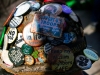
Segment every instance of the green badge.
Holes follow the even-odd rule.
[[[23,54],[27,55],[31,55],[33,52],[33,47],[28,45],[29,44],[23,44],[22,46],[22,50]]]
[[[32,55],[34,58],[38,58],[38,51],[36,49],[32,54]]]

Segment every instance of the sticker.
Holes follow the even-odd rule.
[[[78,67],[84,70],[90,69],[92,65],[91,60],[86,57],[82,55],[80,55],[76,57],[76,63]]]
[[[29,10],[30,6],[30,4],[26,1],[22,3],[16,7],[17,9],[15,13],[14,12],[14,16],[20,16],[27,12]]]
[[[78,22],[79,21],[77,15],[72,11],[69,15],[72,19],[73,20],[76,22]]]
[[[33,51],[32,55],[35,59],[38,58],[38,51],[36,50],[34,51]]]
[[[33,57],[29,55],[25,55],[25,63],[23,64],[28,65],[33,65],[34,63],[35,62]]]
[[[39,33],[47,36],[57,37],[57,38],[60,38],[62,34],[62,31],[63,31],[63,23],[64,23],[64,19],[60,17],[57,17],[57,16],[51,16],[51,15],[49,16],[49,15],[43,15],[43,14],[35,14],[35,21],[33,20],[32,26],[31,26],[31,32],[33,32],[33,33]],[[35,23],[34,23],[35,22]]]
[[[31,6],[31,10],[34,11],[38,10],[40,7],[40,3],[35,1],[27,1],[29,2]]]
[[[62,7],[62,11],[67,14],[70,14],[72,12],[71,8],[63,4]]]
[[[15,66],[19,66],[23,64],[24,64],[24,55],[19,47],[12,47],[14,48],[10,48],[8,54],[9,57],[11,61],[14,65]]]
[[[51,51],[52,47],[53,46],[49,43],[46,43],[44,46],[44,52],[47,54]]]
[[[31,24],[29,24],[24,28],[23,33],[23,37],[26,43],[31,46],[41,46],[44,42],[42,41],[44,41],[46,37],[42,35],[34,33],[32,33],[30,32],[31,26]]]
[[[8,43],[10,43],[14,42],[17,36],[17,29],[15,28],[11,28],[9,26],[6,33],[8,37]]]
[[[21,24],[23,19],[23,16],[17,17],[18,16],[14,17],[13,17],[10,22],[9,25],[11,28],[15,28]]]
[[[92,50],[87,48],[88,49],[84,49],[83,52],[85,56],[94,61],[95,61],[99,60],[99,56]]]
[[[51,3],[53,4],[47,4],[41,7],[40,10],[42,13],[55,15],[59,15],[62,11],[62,6],[61,5],[56,3]]]
[[[33,52],[33,47],[32,47],[27,44],[23,44],[21,49],[22,49],[23,54],[27,55],[31,55]]]
[[[64,33],[63,38],[64,39],[63,42],[64,43],[66,44],[76,41],[77,38],[75,33],[73,32],[69,32],[71,33]]]
[[[24,43],[25,45],[25,42],[23,38],[22,33],[18,33],[17,40],[16,38],[15,44],[16,46],[21,48]]]
[[[74,56],[70,49],[69,47],[68,49],[68,47],[64,45],[59,45],[61,46],[57,46],[53,47],[51,51],[48,55],[48,61],[51,65],[52,66],[52,70],[54,70],[58,72],[64,72],[68,70],[72,67],[74,60]]]

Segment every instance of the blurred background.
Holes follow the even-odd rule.
[[[84,28],[84,32],[86,37],[88,46],[91,47],[98,52],[98,53],[100,57],[100,49],[99,51],[100,47],[100,31],[99,27],[100,29],[100,23],[99,25],[100,19],[99,20],[100,16],[100,0],[66,0],[66,5],[68,5],[80,18]],[[15,7],[22,2],[26,0],[0,0],[0,35],[3,29],[3,24],[6,20],[8,16],[14,7]],[[100,75],[100,66],[99,68],[100,64],[100,60],[99,60],[97,61],[96,61],[93,65],[91,69],[87,70],[85,70],[88,74],[89,75]],[[7,73],[6,73],[2,68],[0,71],[0,75],[11,75]]]

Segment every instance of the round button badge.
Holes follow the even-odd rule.
[[[64,72],[68,70],[72,67],[74,61],[74,57],[73,53],[72,53],[70,48],[64,45],[59,45],[61,46],[56,46],[52,48],[50,54],[49,52],[47,59],[48,57],[48,64],[49,62],[52,67],[52,70],[59,72]]]
[[[24,55],[19,47],[12,47],[14,48],[10,48],[8,54],[9,57],[11,61],[14,65],[15,66],[19,66],[23,64],[24,64]]]
[[[10,22],[9,25],[11,28],[15,28],[21,24],[23,19],[23,16],[17,17],[18,16],[14,17],[13,17]]]
[[[70,14],[72,12],[71,8],[65,5],[62,5],[62,11],[67,14]]]
[[[76,57],[76,63],[78,67],[84,70],[90,69],[92,65],[92,64],[91,60],[86,57],[82,55],[80,55]]]
[[[93,61],[95,61],[99,60],[99,56],[92,50],[87,48],[88,49],[84,49],[83,51],[84,55]]]
[[[44,40],[45,40],[46,37],[42,35],[34,33],[31,33],[30,28],[31,30],[31,23],[26,26],[25,27],[23,31],[23,37],[26,43],[31,46],[41,46],[42,45]]]
[[[40,10],[42,13],[50,14],[55,15],[59,15],[62,11],[62,6],[59,4],[54,3],[52,4],[47,4],[41,7]]]
[[[20,16],[27,12],[29,10],[30,6],[31,5],[27,2],[29,1],[24,1],[26,2],[23,2],[16,7],[17,9],[15,13],[14,12],[14,16]]]
[[[9,26],[6,32],[6,33],[8,37],[8,43],[10,43],[14,42],[17,36],[17,29],[15,28],[11,28]]]

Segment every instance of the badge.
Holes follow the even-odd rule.
[[[64,33],[63,38],[64,39],[63,42],[64,43],[66,44],[76,41],[77,38],[75,33],[74,32],[70,32],[68,33]]]
[[[27,12],[29,10],[30,6],[30,4],[26,1],[24,2],[23,2],[16,7],[17,10],[16,11],[14,14],[14,16],[20,16]]]
[[[50,63],[52,67],[52,70],[54,70],[58,72],[64,72],[68,70],[72,67],[74,60],[74,56],[70,49],[69,47],[68,49],[68,47],[64,45],[59,45],[61,46],[56,46],[52,48],[50,53],[48,55],[48,63]]]
[[[12,47],[14,48],[10,48],[8,54],[9,57],[11,61],[14,65],[15,66],[19,66],[23,64],[24,64],[24,55],[19,47]]]
[[[48,15],[40,14],[35,14],[35,18],[34,19],[36,20],[33,20],[31,28],[31,32],[35,33],[39,33],[47,36],[52,36],[53,37],[60,38],[62,34],[63,29],[64,19],[60,17]]]
[[[59,15],[62,11],[62,6],[59,4],[54,3],[50,4],[47,4],[41,7],[40,10],[42,13],[55,15]]]
[[[10,22],[9,25],[11,28],[15,28],[21,24],[23,19],[23,16],[17,17],[18,16],[14,17],[13,17]]]
[[[21,49],[22,49],[23,54],[27,55],[31,55],[33,52],[33,47],[32,47],[27,44],[23,44]]]
[[[14,42],[17,36],[17,29],[15,28],[11,28],[9,26],[6,33],[8,37],[8,43],[10,43]]]
[[[47,54],[51,51],[52,47],[53,46],[49,43],[46,43],[44,46],[44,52]]]
[[[62,7],[62,12],[67,13],[65,14],[70,14],[72,12],[71,8],[63,4]]]
[[[90,69],[92,65],[91,60],[86,57],[82,55],[80,55],[76,57],[76,62],[77,66],[83,70],[85,70]]]
[[[46,37],[42,35],[34,33],[32,33],[30,32],[31,26],[31,24],[29,24],[24,28],[23,33],[23,37],[26,43],[31,46],[41,46],[44,42],[42,41],[44,41]]]
[[[29,55],[25,55],[25,63],[23,64],[28,65],[33,65],[34,63],[35,62],[33,57]]]
[[[25,45],[25,42],[23,38],[22,33],[18,33],[18,36],[15,42],[15,44],[16,46],[21,48],[24,43]]]
[[[29,2],[31,6],[31,10],[34,11],[38,10],[40,7],[40,3],[35,1],[27,1]]]
[[[3,30],[0,36],[0,47],[3,45],[3,41],[5,34],[7,28],[8,27],[4,26]]]
[[[91,49],[87,49],[89,48],[83,50],[84,55],[93,61],[95,61],[99,60],[99,56]]]
[[[69,15],[72,19],[73,21],[78,22],[79,21],[77,15],[72,11]]]

